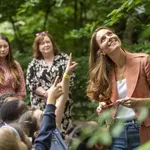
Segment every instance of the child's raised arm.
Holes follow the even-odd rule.
[[[58,85],[59,81],[59,77],[56,77],[56,78],[53,84],[49,90],[48,89],[48,93],[47,104],[54,104],[55,105],[56,104],[56,100],[63,94],[62,87],[59,83]]]
[[[77,65],[78,64],[74,61],[72,61],[72,54],[71,52],[69,58],[65,72],[63,76],[62,83],[62,87],[63,93],[56,102],[56,108],[57,106],[56,113],[56,120],[58,127],[60,126],[62,119],[65,107],[66,102],[68,98],[69,92],[69,85],[70,81],[69,83],[70,76],[75,69],[75,68]]]

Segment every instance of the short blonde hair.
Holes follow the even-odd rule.
[[[18,143],[18,138],[19,138],[15,132],[11,129],[7,128],[0,128],[0,149],[3,150],[20,150]]]

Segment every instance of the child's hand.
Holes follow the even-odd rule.
[[[75,69],[75,67],[79,64],[74,61],[72,61],[72,54],[71,52],[69,58],[65,72],[66,74],[71,75],[72,73]]]
[[[55,104],[56,103],[56,99],[58,98],[63,94],[62,87],[59,83],[58,85],[59,81],[59,77],[56,77],[56,78],[53,84],[49,90],[48,91],[47,90],[48,94],[47,104]]]

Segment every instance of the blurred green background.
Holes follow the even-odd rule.
[[[20,63],[23,68],[25,75],[28,64],[32,58],[32,46],[34,38],[35,33],[42,31],[49,31],[53,38],[56,42],[61,51],[68,54],[71,52],[73,53],[73,59],[77,61],[79,64],[76,70],[75,84],[72,90],[73,98],[73,107],[72,111],[73,119],[76,121],[95,120],[97,115],[95,110],[98,104],[89,100],[86,95],[86,89],[88,78],[88,69],[89,47],[90,39],[91,35],[95,29],[99,26],[107,26],[113,29],[121,39],[124,45],[129,51],[134,52],[139,52],[150,53],[150,0],[114,0],[116,1],[108,0],[91,0],[93,1],[85,0],[10,0],[0,0],[0,31],[6,34],[9,38],[11,42],[13,48],[13,52],[15,57]],[[29,103],[29,92],[26,98],[26,103]]]

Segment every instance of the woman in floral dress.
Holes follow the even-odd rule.
[[[3,101],[2,97],[10,96],[14,95],[19,98],[17,99],[23,100],[26,94],[26,92],[24,76],[22,69],[19,63],[13,58],[12,51],[9,40],[4,34],[0,34],[0,101]]]
[[[54,41],[50,35],[46,32],[42,32],[37,34],[36,35],[33,45],[33,49],[34,51],[33,53],[34,57],[32,61],[30,62],[28,66],[26,79],[26,83],[29,88],[30,94],[30,98],[31,106],[44,110],[48,94],[49,89],[52,85],[54,81],[57,76],[62,77],[66,68],[66,66],[69,58],[68,54],[60,53]],[[64,136],[67,131],[66,130],[72,128],[71,113],[71,94],[69,91],[68,100],[65,109],[63,117],[63,119],[60,126],[62,132]],[[70,82],[70,90],[73,85],[73,81],[74,75],[73,73]],[[57,113],[56,111],[56,115],[57,117]]]

